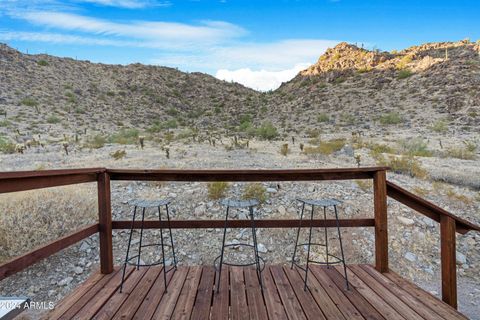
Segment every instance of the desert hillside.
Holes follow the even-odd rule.
[[[344,42],[329,50],[316,63],[273,92],[260,93],[237,84],[221,81],[203,73],[185,73],[171,68],[134,64],[125,66],[101,64],[43,55],[30,55],[21,53],[5,45],[0,45],[0,111],[3,116],[0,126],[0,134],[11,143],[23,143],[32,139],[57,142],[69,139],[84,140],[93,135],[105,135],[134,128],[151,138],[161,140],[168,129],[177,129],[193,135],[199,132],[217,132],[245,136],[266,135],[259,132],[265,124],[272,123],[283,137],[308,134],[313,129],[354,131],[361,129],[381,134],[387,131],[407,131],[414,127],[422,134],[441,131],[459,136],[475,134],[480,130],[480,44],[465,41],[426,44],[395,52],[369,51]]]

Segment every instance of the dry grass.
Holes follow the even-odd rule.
[[[433,188],[436,193],[439,194],[443,195],[452,201],[457,202],[464,204],[469,204],[473,203],[473,199],[468,196],[464,194],[458,193],[453,187],[441,182],[433,182],[432,185]]]
[[[264,203],[267,199],[267,197],[266,188],[260,183],[250,183],[252,184],[247,184],[243,192],[242,198],[246,200],[251,199],[255,199],[259,201],[260,203]]]
[[[331,139],[333,140],[325,141],[319,141],[319,142],[318,146],[306,146],[304,149],[304,153],[307,155],[314,155],[318,154],[329,155],[340,150],[345,146],[346,140],[344,139]]]
[[[0,208],[1,212],[0,219],[0,261],[19,255],[52,240],[56,239],[70,232],[77,230],[82,226],[96,221],[97,213],[96,191],[85,186],[70,186],[57,188],[14,193],[6,195],[1,195]]]
[[[212,183],[208,183],[208,195],[209,199],[216,200],[220,199],[225,197],[226,193],[230,187],[230,184],[226,182],[210,182]]]
[[[373,189],[373,184],[372,180],[355,180],[356,183],[362,191],[366,192],[374,190]]]
[[[395,173],[406,174],[412,177],[423,179],[427,178],[428,174],[426,170],[422,166],[420,162],[413,156],[388,156],[386,157],[379,157],[377,160],[379,164],[390,167]]]

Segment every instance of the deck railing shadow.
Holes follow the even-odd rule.
[[[464,234],[470,231],[480,231],[480,227],[458,217],[402,188],[386,179],[387,167],[369,167],[363,168],[313,169],[269,170],[130,170],[98,168],[37,171],[9,172],[0,173],[0,193],[5,193],[85,183],[97,183],[98,197],[98,222],[10,260],[0,265],[0,280],[16,273],[53,254],[94,234],[99,232],[100,269],[103,274],[113,273],[112,229],[129,229],[132,221],[112,221],[111,202],[111,181],[133,180],[138,181],[180,181],[199,182],[222,181],[312,181],[366,179],[373,179],[373,190],[374,212],[372,218],[352,219],[340,219],[340,226],[345,228],[358,227],[373,227],[375,235],[375,268],[380,272],[384,273],[389,271],[388,245],[387,197],[391,197],[418,212],[440,223],[442,296],[443,301],[457,309],[456,242],[456,233]],[[170,224],[172,228],[181,229],[208,228],[223,228],[225,222],[221,220],[172,220]],[[263,219],[256,222],[257,228],[296,228],[301,224],[305,226],[310,225],[310,221],[301,221],[297,219]],[[244,228],[250,226],[250,220],[236,220],[227,222],[228,228]],[[335,220],[317,220],[312,222],[315,227],[336,227]],[[144,228],[158,228],[167,222],[145,221]],[[136,222],[133,228],[139,228],[140,224]]]

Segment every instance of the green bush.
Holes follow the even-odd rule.
[[[255,199],[259,201],[260,203],[264,203],[266,201],[267,197],[266,188],[260,183],[250,183],[252,184],[247,184],[247,185],[244,190],[242,196],[243,199],[248,200]]]
[[[403,122],[403,118],[401,116],[398,112],[390,112],[380,116],[378,120],[383,125],[387,125],[398,124]]]
[[[49,116],[46,120],[48,122],[46,123],[52,124],[56,124],[62,121],[61,120],[61,119],[54,115]]]
[[[448,131],[448,124],[445,120],[441,119],[440,119],[436,121],[435,121],[432,126],[431,129],[436,132],[440,133],[444,133]]]
[[[123,144],[136,144],[138,141],[139,134],[139,130],[133,128],[129,129],[123,128],[118,132],[110,136],[108,140],[112,143]]]
[[[8,154],[12,154],[15,153],[15,144],[0,136],[0,152]]]
[[[329,120],[329,116],[325,113],[320,113],[317,117],[317,121],[322,123],[324,122],[328,122]]]
[[[413,73],[413,72],[408,69],[403,69],[405,70],[400,70],[397,75],[397,78],[400,79],[404,79],[409,77],[414,74]]]
[[[103,135],[99,134],[96,135],[91,137],[87,140],[86,146],[90,148],[98,149],[103,147],[107,141],[107,140]]]
[[[278,136],[278,132],[276,126],[275,128],[271,122],[264,122],[256,131],[256,135],[262,139],[266,140],[270,140],[274,139]]]
[[[40,60],[36,62],[38,63],[37,64],[40,66],[48,66],[49,63],[45,60]]]
[[[224,198],[230,186],[230,184],[226,182],[216,181],[218,182],[214,182],[208,183],[207,189],[208,187],[208,195],[209,199],[216,200],[221,199],[219,198]]]
[[[411,139],[398,141],[401,148],[401,152],[405,155],[410,156],[414,156],[431,157],[434,153],[428,149],[427,141],[426,143],[422,138],[415,138]]]
[[[38,106],[38,102],[32,98],[25,98],[20,101],[20,103],[23,105],[33,107]]]
[[[172,119],[162,122],[157,121],[151,126],[146,130],[151,133],[156,133],[165,130],[170,129],[174,129],[178,127],[177,121],[175,119]]]

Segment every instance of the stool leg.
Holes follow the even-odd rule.
[[[144,223],[144,219],[146,208],[143,208],[142,211],[142,219],[140,233],[140,237],[138,253],[137,264],[137,269],[138,271],[140,266],[141,252],[142,245],[143,233]]]
[[[294,264],[295,260],[298,243],[300,231],[301,230],[301,226],[303,218],[305,206],[305,204],[303,201],[302,205],[302,209],[301,213],[300,222],[297,231],[296,240],[293,254],[292,258],[291,269],[293,269]]]
[[[163,229],[164,228],[160,227],[161,249],[162,251],[162,259],[163,269],[164,282],[165,292],[167,292],[167,283],[166,274],[165,255],[164,248],[163,233]],[[159,205],[158,207],[159,219],[160,223],[162,221],[161,216],[161,209]]]
[[[120,289],[120,293],[122,292],[125,275],[126,269],[126,267],[128,260],[130,248],[132,237],[133,232],[134,228],[134,224],[135,220],[137,207],[135,205],[134,209],[132,223],[131,225],[129,238],[126,255],[123,267],[122,275],[122,279]]]
[[[346,282],[346,287],[348,291],[349,289],[349,285],[348,281],[347,272],[344,254],[341,236],[338,217],[337,206],[335,205],[334,207],[336,222],[339,240],[342,259],[344,269],[344,273]]]
[[[174,267],[176,270],[177,266],[177,263],[174,246],[173,237],[171,228],[170,223],[169,210],[168,205],[169,204],[165,205],[166,209],[168,225],[168,227],[170,235],[170,239],[172,247],[172,251],[174,263]]]
[[[307,287],[307,280],[309,268],[310,256],[311,243],[312,235],[313,223],[314,205],[312,205],[311,214],[310,224],[309,233],[308,248],[307,255],[307,259],[305,276],[304,287],[304,291],[306,291]]]
[[[263,286],[261,274],[261,269],[259,256],[258,251],[256,234],[256,230],[254,216],[253,207],[249,207],[250,216],[252,229],[252,233],[254,245],[254,249],[256,265],[256,270],[261,289],[263,292]]]
[[[327,268],[329,268],[329,261],[328,244],[328,229],[325,225],[324,232],[325,230],[325,242],[326,254],[326,258]],[[326,207],[323,207],[324,211],[324,221],[326,221]]]
[[[227,223],[229,211],[229,206],[227,206],[226,211],[225,221],[224,226],[224,230],[222,243],[220,260],[219,267],[218,277],[217,286],[217,294],[219,291],[220,281],[221,277],[223,261],[226,235],[227,227]]]

